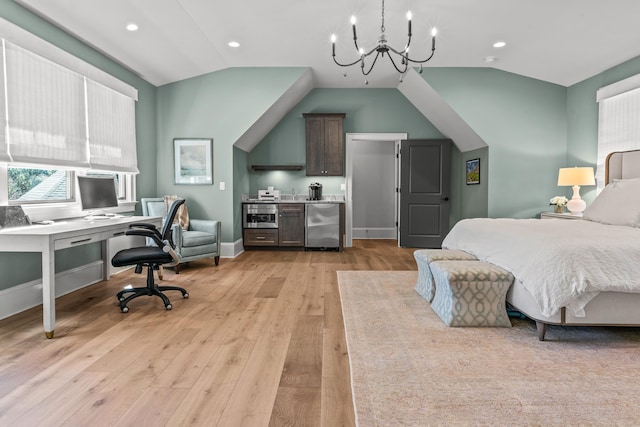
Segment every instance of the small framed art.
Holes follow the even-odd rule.
[[[466,162],[466,184],[469,185],[480,184],[480,158],[468,160]]]
[[[183,184],[202,185],[213,184],[213,166],[213,152],[213,139],[185,138],[176,138],[174,141],[174,164],[175,184]]]

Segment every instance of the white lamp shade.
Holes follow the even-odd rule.
[[[592,167],[573,167],[571,168],[560,168],[558,176],[558,186],[572,186],[576,185],[580,186],[589,185],[595,185],[594,171]]]

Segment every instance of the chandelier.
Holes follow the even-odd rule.
[[[382,15],[381,32],[376,46],[366,53],[364,49],[358,45],[355,16],[351,17],[354,44],[359,57],[358,59],[350,63],[340,63],[336,58],[335,50],[336,38],[335,34],[331,35],[332,47],[332,56],[335,63],[342,67],[349,67],[359,63],[363,75],[366,76],[370,74],[374,67],[379,57],[387,56],[395,69],[401,74],[400,81],[402,81],[403,77],[407,71],[410,63],[420,64],[420,73],[422,70],[422,65],[430,60],[433,56],[435,52],[435,44],[437,31],[434,27],[431,32],[431,54],[425,59],[414,59],[409,56],[409,49],[412,37],[411,17],[411,11],[407,12],[408,26],[408,40],[405,46],[402,50],[398,50],[387,44],[387,38],[385,34],[385,20],[384,0],[382,0]],[[375,55],[367,69],[365,60],[375,52]],[[368,84],[367,79],[364,83]]]

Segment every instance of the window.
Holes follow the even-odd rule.
[[[597,169],[596,176],[598,190],[604,188],[605,161],[608,154],[615,151],[623,151],[635,149],[640,149],[640,74],[599,89],[597,93],[597,100],[599,104],[598,151]]]
[[[0,126],[0,204],[26,205],[34,217],[53,218],[68,218],[76,215],[79,208],[76,192],[76,174],[108,174],[116,177],[121,207],[118,211],[131,210],[135,203],[135,175],[138,171],[136,154],[135,113],[136,89],[110,75],[0,18]]]
[[[73,190],[74,186],[69,184],[74,183],[74,175],[71,171],[55,169],[24,168],[16,167],[9,167],[7,171],[8,193],[8,200],[10,204],[17,204],[63,202],[68,202],[73,200]]]

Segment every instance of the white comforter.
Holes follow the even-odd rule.
[[[533,296],[545,316],[553,316],[563,305],[576,316],[583,317],[586,304],[601,291],[640,292],[640,228],[606,225],[585,220],[539,219],[494,219],[478,218],[463,220],[456,224],[443,241],[443,248],[460,249],[473,254],[481,260],[490,262],[511,272]]]

